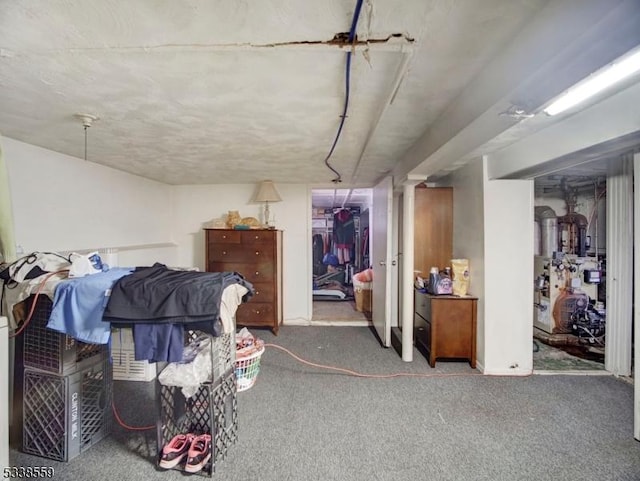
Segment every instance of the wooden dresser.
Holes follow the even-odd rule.
[[[210,272],[237,272],[244,276],[246,280],[252,283],[255,289],[255,295],[246,303],[240,305],[236,314],[236,324],[240,326],[269,327],[277,335],[283,317],[282,298],[282,230],[249,230],[205,229],[206,270]]]
[[[467,359],[472,368],[476,368],[476,321],[477,297],[461,297],[445,295],[432,295],[415,291],[415,313],[414,317],[415,341],[416,346],[427,358],[430,366],[435,367],[436,359]]]

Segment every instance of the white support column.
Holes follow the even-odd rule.
[[[403,184],[403,219],[402,226],[403,230],[402,243],[402,275],[401,284],[402,306],[402,317],[401,321],[402,333],[402,360],[410,363],[413,359],[414,313],[414,266],[415,210],[415,186],[427,179],[422,176],[417,177],[409,176]]]
[[[634,310],[633,314],[634,336],[634,423],[634,438],[640,441],[640,378],[638,374],[640,367],[640,265],[640,251],[635,249],[636,241],[640,242],[640,153],[636,153],[633,160],[634,178],[634,209],[633,217],[634,219],[633,236],[635,253],[634,254]]]
[[[631,348],[633,284],[633,266],[631,260],[633,256],[633,154],[624,154],[618,162],[611,163],[607,179],[607,272],[606,279],[607,285],[606,306],[607,312],[606,331],[605,368],[616,376],[630,376],[632,352]]]

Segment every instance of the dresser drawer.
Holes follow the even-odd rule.
[[[237,272],[242,275],[245,279],[253,284],[263,282],[269,282],[273,284],[276,266],[272,263],[267,262],[258,264],[223,262],[211,262],[210,260],[207,271],[212,272]]]
[[[234,244],[239,244],[241,241],[241,231],[225,230],[207,230],[207,241],[210,246],[213,244],[227,244],[229,243]]]
[[[239,306],[236,315],[236,323],[240,325],[244,324],[253,325],[272,325],[274,321],[274,309],[273,304],[267,303],[253,302],[252,298],[246,303]]]
[[[242,244],[246,245],[261,244],[273,244],[274,241],[275,231],[261,230],[251,230],[247,231],[241,231],[240,234]]]
[[[275,288],[274,283],[258,282],[253,283],[254,290],[254,294],[251,299],[251,301],[260,302],[266,302],[270,303],[274,301],[275,293]]]
[[[211,246],[209,252],[209,260],[214,262],[237,263],[250,263],[273,262],[274,256],[274,251],[270,246],[257,244],[251,247],[239,244],[224,244],[220,245]]]

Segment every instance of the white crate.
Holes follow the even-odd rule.
[[[131,329],[125,328],[112,330],[111,342],[112,346],[111,348],[113,380],[140,381],[147,382],[156,378],[156,365],[145,360],[141,361],[135,360],[133,337]]]
[[[113,380],[142,381],[148,382],[156,378],[156,368],[155,364],[151,364],[147,361],[135,361],[134,350],[121,349],[117,350],[113,348],[112,353],[112,358]]]

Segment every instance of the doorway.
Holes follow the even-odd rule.
[[[535,179],[534,244],[534,286],[533,368],[538,371],[583,371],[605,372],[607,281],[607,173],[610,161],[602,161],[564,170]]]
[[[370,267],[370,216],[372,200],[372,188],[346,188],[344,189],[312,189],[312,250],[312,277],[311,281],[313,286],[312,323],[334,325],[369,325],[371,320],[371,283],[368,275]]]

